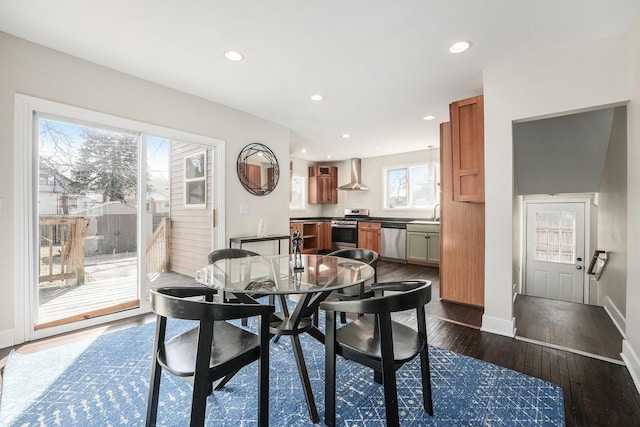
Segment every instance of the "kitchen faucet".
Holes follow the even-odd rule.
[[[439,214],[437,217],[436,214],[437,210],[440,206],[439,202],[438,204],[435,204],[433,210],[432,219],[435,221],[439,221]]]

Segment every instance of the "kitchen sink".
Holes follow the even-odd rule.
[[[412,224],[422,224],[435,225],[439,225],[441,221],[437,220],[414,220],[407,223]]]

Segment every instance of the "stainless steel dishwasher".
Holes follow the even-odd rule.
[[[381,222],[381,257],[386,260],[406,262],[406,224],[398,222]]]

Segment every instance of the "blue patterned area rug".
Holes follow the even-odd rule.
[[[0,426],[143,426],[145,418],[150,369],[150,358],[155,324],[151,323],[32,354],[11,353],[5,369],[0,407]],[[401,426],[565,426],[562,388],[556,385],[491,364],[431,346],[430,351],[434,408],[434,417],[427,416],[421,405],[420,369],[417,359],[401,368],[397,373]],[[338,357],[338,373],[337,426],[385,426],[384,400],[381,386],[373,382],[372,371]],[[311,425],[289,339],[285,337],[276,343],[271,342],[270,399],[270,425],[275,426],[307,426]],[[257,395],[257,363],[244,368],[222,389],[209,396],[207,412],[207,426],[255,426]],[[161,384],[158,420],[162,426],[188,426],[191,388],[185,380],[164,374]],[[304,334],[301,338],[321,422],[324,426],[324,346]],[[191,326],[185,321],[169,321],[169,334],[175,334]]]

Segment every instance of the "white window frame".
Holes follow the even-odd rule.
[[[289,206],[289,210],[306,210],[307,204],[306,205],[307,195],[307,184],[305,176],[293,174],[291,177],[291,182],[290,184],[293,188],[293,179],[298,177],[301,181],[301,201],[300,205],[293,204],[293,201],[290,201]]]
[[[184,158],[183,167],[184,165],[184,199],[183,201],[185,208],[195,208],[202,209],[206,208],[206,204],[207,188],[206,184],[207,170],[207,153],[206,150],[193,154]],[[201,202],[203,203],[191,203],[189,196],[189,188],[191,184],[202,185],[205,198]],[[189,160],[193,158],[199,158],[202,157],[202,172],[193,177],[189,177],[187,168]]]
[[[423,163],[419,163],[403,164],[383,167],[382,171],[383,191],[383,210],[388,210],[392,211],[399,210],[418,210],[433,209],[436,205],[440,203],[440,193],[439,189],[440,185],[440,166],[439,162],[425,162]],[[428,166],[433,175],[435,186],[434,191],[435,203],[431,205],[419,206],[412,205],[411,172],[412,168]],[[408,180],[407,191],[409,204],[407,206],[389,207],[388,200],[388,188],[387,175],[390,170],[407,169],[408,173]]]
[[[37,214],[38,193],[32,189],[39,180],[33,156],[38,153],[34,148],[34,136],[37,131],[36,113],[61,117],[108,127],[130,130],[146,135],[160,136],[169,139],[212,147],[216,150],[213,179],[220,184],[214,194],[209,194],[216,209],[217,225],[212,231],[212,244],[216,247],[225,247],[225,212],[224,208],[225,146],[225,141],[85,109],[21,94],[16,94],[14,102],[14,156],[15,172],[14,177],[15,223],[14,244],[15,254],[14,269],[15,273],[14,290],[14,330],[13,345],[141,314],[150,312],[149,303],[142,297],[138,308],[58,326],[35,331],[31,322],[33,310],[31,303],[34,299],[34,285],[26,286],[38,280],[34,249],[37,242],[37,236],[33,229]],[[146,199],[146,190],[143,177],[139,177],[138,192],[142,205]],[[138,271],[142,271],[146,263],[144,250],[138,256]],[[140,144],[139,159],[146,159],[145,144]],[[137,231],[142,232],[142,215],[139,215]],[[140,276],[137,283],[142,292],[142,281]]]

